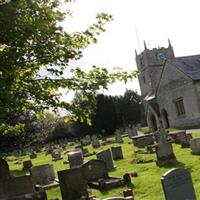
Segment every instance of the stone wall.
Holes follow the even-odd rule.
[[[194,126],[199,124],[200,122],[200,108],[198,98],[200,98],[200,85],[196,84],[195,88],[194,83],[192,79],[191,79],[180,71],[175,67],[169,63],[167,63],[164,70],[162,79],[160,83],[160,86],[158,90],[158,100],[161,112],[163,109],[167,110],[170,127],[177,127],[182,128],[180,127]],[[179,116],[177,115],[174,100],[181,97],[183,97],[183,101],[185,109],[185,115],[181,115]],[[196,88],[199,88],[199,95],[198,93]]]

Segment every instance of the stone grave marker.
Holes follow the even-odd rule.
[[[161,181],[162,185],[166,200],[196,200],[195,190],[194,189],[192,181],[190,172],[186,169],[182,169],[174,168],[165,173],[161,178]]]
[[[104,178],[107,178],[108,177],[108,173],[106,167],[105,162],[101,161],[103,160],[97,160],[94,159],[90,160],[83,164],[82,166],[84,178],[88,181],[92,181]]]
[[[61,150],[59,149],[55,150],[54,150],[51,155],[52,157],[52,161],[55,161],[63,159],[61,155]]]
[[[0,179],[0,199],[3,200],[27,200],[25,199],[32,200],[47,200],[47,196],[45,191],[41,189],[38,189],[40,190],[36,192],[34,187],[32,183],[32,179],[31,176],[22,176],[18,177],[12,178],[2,181]]]
[[[114,169],[114,166],[111,153],[110,150],[111,149],[106,149],[108,150],[103,150],[99,152],[98,151],[96,155],[97,159],[102,160],[105,162],[107,170],[110,171]]]
[[[83,163],[84,158],[83,157],[82,151],[79,149],[75,149],[77,150],[72,151],[67,154],[68,155],[68,159],[70,168],[73,168],[81,166]]]
[[[193,154],[200,154],[200,138],[194,138],[190,140],[190,146]]]
[[[32,163],[31,160],[25,160],[27,161],[23,161],[23,170],[28,170],[32,167]]]
[[[7,162],[2,158],[0,158],[0,180],[10,179],[9,178],[11,177],[9,169],[9,166]]]
[[[121,135],[120,134],[119,130],[117,130],[115,134],[115,142],[118,143],[123,143],[123,139]]]
[[[78,167],[77,168],[69,169],[61,171],[58,171],[59,184],[60,186],[62,197],[63,200],[77,200],[86,199],[88,198],[88,194],[86,181],[83,176],[83,173],[82,168]]]
[[[5,177],[1,178],[0,179],[0,199],[3,200],[23,200],[27,199],[34,200],[47,200],[46,192],[40,189],[36,192],[32,181],[32,177],[27,175],[18,177],[11,177],[10,174],[8,165],[6,161],[2,159],[0,159],[0,175],[2,175]]]
[[[176,162],[176,158],[173,152],[173,148],[171,143],[164,139],[163,139],[159,141],[156,147],[156,152],[157,160],[156,162],[157,166],[164,166],[166,164],[170,163],[174,163]]]
[[[191,137],[188,135],[184,136],[186,137],[181,138],[180,143],[182,148],[185,148],[190,147],[190,143]]]
[[[50,184],[53,182],[54,182],[55,178],[54,168],[53,165],[48,164],[44,164],[44,165],[35,166],[30,169],[30,173],[32,177],[33,183],[34,185],[38,184],[39,185],[43,185],[41,186]]]
[[[32,153],[31,151],[30,158],[30,159],[34,159],[37,158],[37,153],[33,151]]]
[[[116,146],[118,147],[111,147],[111,149],[113,160],[116,160],[123,159],[123,155],[122,148],[121,146]]]
[[[100,143],[96,135],[93,135],[92,138],[92,144],[93,148],[97,148],[100,147]]]
[[[88,144],[91,144],[91,139],[90,135],[86,135],[85,138]]]
[[[131,128],[131,125],[128,129],[128,134],[130,138],[134,136],[137,136],[138,135],[136,127],[133,125]]]

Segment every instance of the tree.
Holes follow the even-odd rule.
[[[97,15],[97,22],[82,32],[76,32],[72,34],[68,34],[60,24],[68,14],[60,10],[62,0],[15,0],[0,6],[0,99],[0,130],[1,134],[6,134],[17,133],[21,131],[23,127],[22,125],[12,125],[7,123],[6,119],[9,113],[30,111],[34,111],[39,116],[43,115],[45,109],[51,108],[55,110],[59,107],[67,109],[73,118],[82,120],[90,118],[94,106],[96,91],[101,88],[107,88],[108,84],[113,83],[116,79],[127,81],[135,76],[136,72],[129,73],[117,70],[109,74],[108,69],[95,67],[87,73],[78,68],[71,70],[72,75],[69,79],[64,76],[64,72],[69,66],[69,61],[81,58],[83,49],[87,47],[89,44],[98,42],[96,36],[105,31],[106,22],[112,21],[112,16],[102,13]],[[60,100],[59,88],[66,88],[67,90],[82,91],[83,101],[88,101],[88,109],[73,103],[67,103]],[[43,67],[49,74],[42,77],[39,72]]]
[[[142,98],[135,92],[131,90],[126,90],[126,91],[123,96],[115,96],[114,99],[117,115],[118,122],[117,120],[118,127],[125,127],[129,124],[134,124],[141,123],[143,116],[143,109]]]
[[[102,133],[100,132],[104,129],[105,130],[105,134],[112,134],[115,130],[116,129],[117,117],[114,103],[112,97],[113,96],[102,95],[104,94],[98,94],[96,98],[96,109],[95,113],[92,118],[92,126],[96,133]]]

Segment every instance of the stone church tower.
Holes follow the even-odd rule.
[[[156,93],[158,85],[161,75],[163,66],[165,62],[165,59],[173,59],[174,57],[174,53],[173,48],[171,44],[169,40],[169,45],[167,48],[161,47],[163,48],[155,48],[151,50],[147,48],[145,42],[144,43],[144,51],[140,54],[138,56],[136,51],[136,59],[137,67],[140,73],[139,78],[138,76],[142,95],[143,97],[147,97],[148,95],[152,95]]]

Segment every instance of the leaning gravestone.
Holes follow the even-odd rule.
[[[165,139],[161,139],[158,143],[156,147],[156,154],[157,160],[156,162],[157,166],[163,166],[170,163],[174,163],[176,162],[176,158],[173,152],[173,149],[172,144]]]
[[[102,160],[104,161],[106,165],[106,169],[109,171],[113,170],[114,168],[114,166],[111,153],[110,150],[111,149],[106,149],[108,150],[104,150],[99,152],[98,151],[96,155],[97,159]]]
[[[196,200],[196,197],[192,181],[190,172],[186,169],[180,169],[176,168],[170,170],[163,175],[161,179],[162,185],[164,192],[166,200]]]
[[[194,138],[190,140],[190,146],[193,154],[200,154],[200,138]]]
[[[86,199],[88,198],[88,194],[86,181],[83,176],[83,173],[82,168],[78,167],[77,168],[69,169],[61,171],[58,171],[59,184],[60,186],[62,197],[63,200],[75,200]]]

